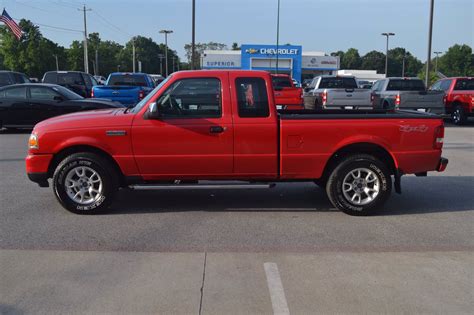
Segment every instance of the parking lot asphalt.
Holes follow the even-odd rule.
[[[403,195],[393,194],[382,212],[373,217],[350,217],[334,209],[321,189],[311,183],[281,184],[270,190],[201,191],[123,191],[108,213],[91,216],[74,215],[62,209],[49,189],[41,188],[27,179],[24,169],[27,133],[0,132],[0,313],[64,313],[76,311],[80,313],[270,313],[285,309],[292,313],[318,312],[383,313],[392,312],[467,313],[474,308],[474,271],[473,267],[474,230],[474,123],[464,127],[447,126],[443,156],[450,159],[447,171],[424,177],[405,176],[402,181]],[[274,262],[279,269],[278,280],[265,272],[264,263]],[[282,285],[282,290],[271,288],[274,283]]]

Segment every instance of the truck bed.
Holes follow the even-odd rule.
[[[278,110],[279,118],[284,120],[324,119],[441,119],[438,115],[431,113],[413,111],[403,110],[385,110],[381,109],[377,110],[353,109],[347,109],[343,110],[337,109],[330,109],[322,111],[320,110],[310,110],[307,109],[303,110]]]

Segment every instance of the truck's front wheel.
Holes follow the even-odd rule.
[[[390,173],[387,168],[381,161],[370,155],[361,154],[348,157],[335,168],[330,176],[326,186],[326,191],[332,204],[339,209],[349,215],[363,216],[372,214],[384,204],[390,195],[392,187],[392,183]]]
[[[118,188],[118,184],[117,175],[114,169],[110,167],[106,160],[100,156],[92,153],[85,152],[83,153],[75,153],[65,158],[57,167],[53,176],[53,190],[58,200],[64,208],[72,212],[80,214],[93,214],[105,209],[109,206]]]

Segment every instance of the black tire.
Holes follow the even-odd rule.
[[[312,181],[316,184],[316,185],[322,189],[325,189],[327,184],[327,178],[320,178]]]
[[[458,125],[462,125],[466,123],[467,117],[461,105],[456,105],[453,109],[451,116],[454,124]]]
[[[56,168],[53,176],[52,185],[55,196],[64,208],[76,214],[93,214],[101,212],[109,207],[118,189],[119,185],[118,175],[114,168],[112,168],[107,160],[97,154],[86,152],[81,153],[76,153],[69,156],[62,160]],[[96,195],[90,203],[82,204],[73,200],[68,194],[68,190],[66,186],[66,179],[69,173],[75,176],[72,171],[78,169],[85,170],[90,173],[94,171],[98,174],[99,184],[89,183],[92,185],[101,185],[101,193]],[[84,192],[87,194],[92,198],[91,192]],[[72,188],[70,191],[74,190],[79,188]],[[82,187],[78,185],[77,187]]]
[[[371,155],[362,154],[358,155],[353,155],[346,158],[335,168],[329,177],[326,187],[326,191],[330,201],[337,208],[347,214],[355,216],[362,216],[371,215],[381,208],[390,196],[392,187],[392,181],[390,173],[385,164]],[[353,171],[360,168],[370,170],[378,181],[378,193],[375,197],[367,195],[364,191],[362,194],[368,197],[373,197],[373,200],[364,204],[356,204],[350,200],[343,191],[343,186],[344,180]],[[361,186],[352,189],[361,189]],[[362,201],[361,197],[358,198]],[[370,188],[376,188],[373,186]],[[365,185],[370,185],[366,183]]]

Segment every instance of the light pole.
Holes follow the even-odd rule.
[[[276,72],[278,75],[279,61],[279,26],[280,8],[280,0],[278,0],[277,15],[277,30],[276,47]]]
[[[436,51],[434,52],[432,52],[436,55],[435,64],[435,73],[439,72],[438,71],[438,61],[439,55],[443,53],[444,52]]]
[[[167,52],[168,48],[167,39],[168,34],[170,34],[174,32],[171,30],[160,30],[159,33],[161,33],[165,35],[165,56],[166,74],[166,78],[168,75],[168,63]]]
[[[59,71],[59,70],[58,55],[56,54],[52,55],[55,57],[56,65],[56,70]]]
[[[428,44],[428,52],[426,68],[425,81],[425,86],[429,86],[429,74],[430,70],[431,54],[432,34],[433,18],[434,4],[434,0],[430,0],[430,12],[429,25]]]
[[[389,33],[383,33],[380,35],[385,36],[386,36],[386,53],[385,70],[385,77],[387,77],[388,67],[388,54],[389,38],[390,36],[394,36],[395,34],[396,33],[387,32]]]
[[[160,74],[163,75],[163,65],[162,61],[164,57],[164,55],[162,54],[158,54],[158,56],[160,60]]]
[[[195,0],[192,0],[192,36],[191,55],[191,70],[194,70],[195,68]]]
[[[405,63],[406,57],[406,53],[404,50],[402,61],[402,77],[406,76],[405,75]]]

